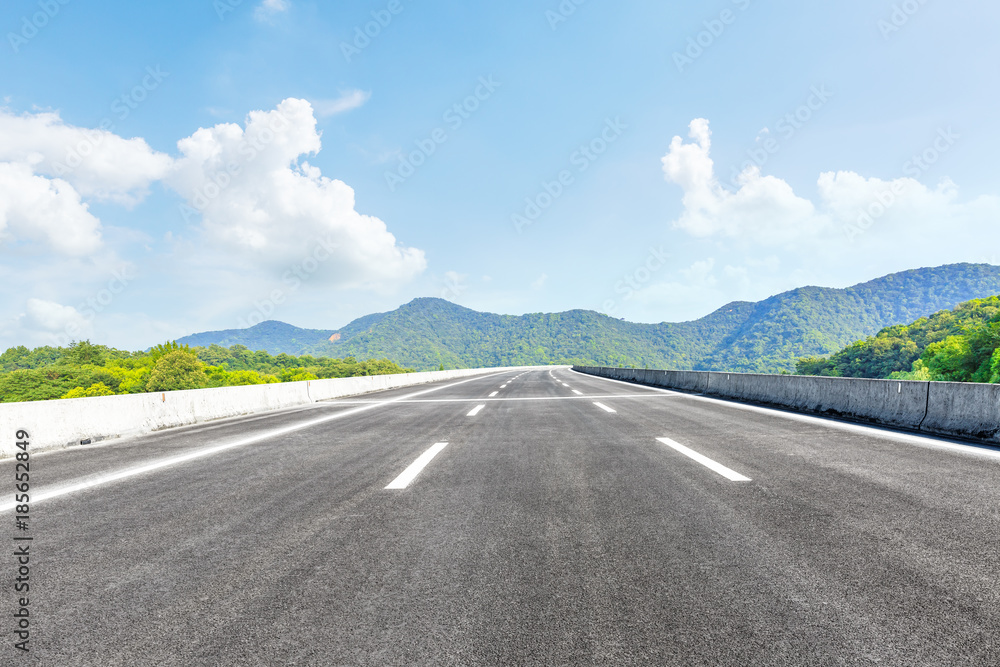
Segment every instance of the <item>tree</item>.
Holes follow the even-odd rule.
[[[98,382],[85,389],[82,387],[77,387],[71,390],[61,397],[64,399],[104,396],[116,395],[113,390],[102,382]]]
[[[807,357],[799,359],[796,365],[796,374],[801,375],[817,376],[820,375],[828,375],[832,369],[832,365],[829,359],[822,357]]]
[[[164,355],[156,363],[147,383],[146,389],[150,392],[195,389],[208,385],[208,378],[203,369],[203,365],[193,353],[183,350],[175,350]]]
[[[29,367],[31,366],[25,362],[30,355],[30,350],[21,344],[20,346],[9,348],[0,356],[0,369],[7,371],[11,371]]]
[[[990,373],[989,383],[1000,383],[1000,347],[992,355],[990,363]]]
[[[933,380],[940,381],[965,382],[969,381],[976,368],[968,338],[960,335],[954,335],[928,346],[921,358],[929,370]]]
[[[256,385],[273,383],[278,380],[273,376],[262,374],[256,371],[239,370],[227,373],[226,380],[226,386],[237,386]]]
[[[97,345],[92,344],[88,340],[72,343],[66,352],[64,359],[68,364],[76,366],[90,365],[97,366],[103,366],[106,361],[106,354],[107,348]]]
[[[174,341],[169,341],[169,342],[155,346],[149,350],[149,356],[156,361],[158,361],[167,354],[177,351],[191,352],[191,348],[187,345],[181,345]]]

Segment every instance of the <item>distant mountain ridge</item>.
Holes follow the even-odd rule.
[[[248,329],[197,334],[178,341],[192,345],[241,344],[273,353],[310,354],[336,357],[387,358],[408,367],[424,370],[432,368],[563,363],[753,372],[794,371],[798,358],[829,355],[888,326],[906,323],[969,300],[1000,294],[1000,267],[982,264],[960,264],[900,272],[844,289],[802,287],[756,303],[733,302],[700,319],[691,322],[650,324],[631,323],[586,310],[516,316],[482,313],[437,298],[418,298],[391,312],[367,315],[338,330],[305,330],[272,320]],[[329,340],[336,332],[340,340]]]
[[[191,335],[179,340],[178,343],[207,347],[215,343],[226,348],[239,343],[253,350],[266,350],[274,354],[285,352],[291,354],[295,350],[302,350],[328,341],[337,331],[303,329],[282,322],[269,320],[249,328],[205,332]]]

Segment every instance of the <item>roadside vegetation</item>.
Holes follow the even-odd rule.
[[[252,351],[240,344],[227,348],[216,345],[192,348],[172,342],[157,346],[145,352],[127,352],[83,341],[65,347],[43,347],[30,350],[23,346],[10,348],[0,356],[0,402],[15,402],[248,385],[411,372],[386,359],[359,361],[349,357],[343,359],[282,354],[273,356],[264,351]]]
[[[797,365],[797,374],[850,377],[992,383],[1000,383],[1000,296],[964,302],[952,310],[944,310],[910,324],[885,328],[876,335],[855,343],[830,357],[815,357],[800,359]]]

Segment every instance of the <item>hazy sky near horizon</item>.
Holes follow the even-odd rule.
[[[639,322],[696,319],[733,300],[755,300],[806,284],[843,287],[899,270],[957,262],[997,262],[1000,132],[997,122],[1000,5],[970,0],[845,0],[839,3],[745,0],[703,2],[564,0],[469,3],[450,1],[181,0],[165,3],[11,0],[0,7],[0,281],[0,349],[81,339],[135,349],[200,331],[241,327],[269,318],[326,330],[422,296],[438,296],[478,310],[515,314],[587,308]]]

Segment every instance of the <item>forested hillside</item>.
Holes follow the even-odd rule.
[[[303,329],[281,322],[270,320],[249,328],[207,332],[192,335],[179,339],[179,343],[195,347],[207,347],[211,345],[226,347],[241,345],[251,350],[263,350],[273,353],[302,354],[305,350],[328,340],[334,331]]]
[[[249,341],[260,341],[270,353],[310,354],[333,357],[386,358],[420,370],[461,367],[562,363],[755,372],[795,371],[798,358],[829,355],[888,326],[906,323],[969,300],[1000,293],[1000,266],[963,264],[901,272],[846,289],[806,287],[780,294],[758,303],[734,302],[694,322],[649,324],[631,323],[586,310],[516,316],[482,313],[436,298],[419,298],[391,312],[362,317],[335,332],[302,330],[272,321],[241,331],[220,332],[181,339],[181,343],[239,343],[253,347]],[[340,334],[339,341],[328,341],[332,333]]]
[[[754,312],[741,329],[698,365],[698,369],[758,372],[792,371],[799,357],[815,355],[828,355],[887,326],[908,323],[971,299],[986,297],[1000,292],[1000,266],[962,264],[897,273],[842,290],[825,288],[805,287],[775,296],[755,305]]]
[[[0,402],[15,402],[259,384],[408,372],[388,360],[356,361],[352,358],[344,359],[315,358],[310,356],[296,357],[285,354],[273,356],[264,351],[252,351],[240,344],[227,348],[215,345],[192,348],[174,343],[157,346],[146,352],[127,352],[83,341],[66,348],[44,347],[30,350],[22,346],[9,349],[0,356]]]
[[[564,313],[511,316],[480,313],[440,299],[417,299],[383,317],[375,324],[350,336],[346,331],[341,341],[321,344],[312,349],[314,353],[337,356],[355,354],[359,351],[376,350],[390,358],[407,359],[407,364],[419,368],[508,365],[600,362],[610,364],[636,364],[652,366],[691,366],[743,320],[747,308],[738,304],[696,322],[673,325],[656,325],[629,323],[589,311],[569,311]]]
[[[799,374],[852,377],[1000,383],[1000,297],[973,300],[962,304],[952,310],[944,310],[910,324],[885,328],[875,336],[857,342],[828,358],[808,358],[800,360],[796,368]]]

